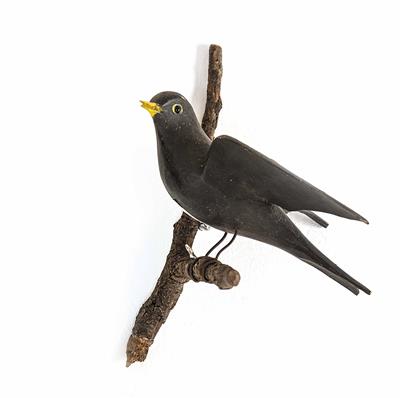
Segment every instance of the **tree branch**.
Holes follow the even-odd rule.
[[[177,302],[182,292],[184,284],[190,280],[197,282],[205,282],[214,284],[222,289],[228,289],[239,284],[240,276],[238,272],[232,268],[211,257],[190,258],[185,245],[192,246],[200,224],[184,212],[181,217],[174,225],[172,244],[162,272],[151,295],[140,309],[127,345],[127,367],[137,361],[144,361],[158,331]],[[213,139],[218,120],[219,113],[222,107],[220,94],[222,74],[222,48],[216,45],[211,45],[209,49],[209,60],[207,94],[207,101],[201,126],[208,136]]]
[[[211,45],[209,49],[208,85],[207,86],[207,98],[205,110],[202,121],[202,127],[210,139],[213,139],[215,131],[218,121],[219,113],[222,108],[222,102],[220,94],[223,68],[222,67],[222,48],[216,45]]]

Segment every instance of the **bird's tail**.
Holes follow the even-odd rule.
[[[316,253],[317,252],[313,251],[312,256],[297,256],[302,260],[311,265],[331,278],[349,290],[356,295],[358,295],[360,289],[367,294],[371,294],[370,290],[362,284],[345,272],[328,258],[320,252]],[[318,258],[315,258],[316,254],[318,254]]]
[[[279,242],[275,245],[286,251],[307,263],[311,265],[331,278],[352,292],[357,295],[360,289],[367,294],[372,293],[369,289],[349,275],[340,268],[320,251],[308,240],[288,217],[284,213],[282,209],[272,206],[273,216],[272,220],[278,220],[274,226],[279,237]]]

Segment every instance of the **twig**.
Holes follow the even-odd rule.
[[[209,51],[208,83],[207,88],[207,97],[205,110],[202,121],[202,127],[209,138],[213,139],[215,131],[218,121],[219,113],[222,108],[222,102],[220,94],[223,68],[222,67],[222,48],[216,45],[211,45]]]
[[[184,212],[181,217],[174,225],[172,244],[162,272],[151,295],[141,308],[136,318],[132,333],[128,341],[126,352],[127,356],[126,367],[137,361],[144,361],[158,331],[165,321],[181,295],[184,284],[190,280],[197,282],[201,281],[214,284],[222,289],[227,289],[237,285],[241,279],[239,273],[232,268],[211,257],[190,258],[185,245],[192,246],[200,224]],[[212,139],[217,125],[219,113],[222,107],[220,93],[222,74],[222,48],[216,45],[211,45],[209,49],[209,59],[207,97],[207,101],[202,123],[202,127],[208,136]]]

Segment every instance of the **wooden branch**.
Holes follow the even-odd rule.
[[[219,113],[222,108],[222,102],[220,94],[223,68],[222,67],[222,48],[216,45],[211,45],[209,51],[208,83],[207,88],[207,98],[205,110],[202,121],[202,127],[210,139],[213,139],[216,127],[217,127]]]
[[[176,264],[174,273],[178,278],[181,277],[186,279],[185,281],[191,280],[195,282],[204,282],[213,284],[222,289],[229,289],[235,286],[237,286],[240,280],[240,274],[230,266],[222,263],[215,258],[207,256],[203,256],[195,259],[185,260]]]
[[[175,223],[174,227],[172,244],[163,270],[151,295],[148,299],[142,306],[136,318],[132,333],[129,339],[126,352],[127,356],[126,366],[129,366],[136,361],[144,361],[150,346],[153,342],[158,330],[168,317],[169,313],[175,305],[183,289],[183,285],[188,279],[184,277],[180,278],[174,277],[174,265],[190,260],[189,256],[185,247],[187,243],[191,248],[200,223],[183,213],[179,221]]]
[[[192,246],[200,224],[184,212],[181,217],[174,225],[172,244],[162,272],[151,295],[141,308],[136,318],[132,333],[128,341],[126,352],[127,356],[126,367],[137,361],[144,361],[158,331],[165,321],[181,295],[184,284],[190,280],[198,282],[202,281],[214,284],[222,289],[228,289],[238,284],[240,280],[240,274],[232,268],[211,257],[190,258],[185,245]],[[207,97],[207,101],[202,123],[202,127],[208,136],[213,139],[218,120],[219,113],[222,107],[220,94],[222,74],[222,48],[216,45],[211,45],[209,49],[209,59]]]

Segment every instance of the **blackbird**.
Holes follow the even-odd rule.
[[[286,212],[301,211],[325,227],[324,221],[311,211],[320,211],[369,224],[366,219],[338,201],[292,173],[273,160],[234,138],[227,135],[221,135],[212,140],[205,134],[189,102],[179,93],[167,91],[156,95],[149,101],[141,101],[142,105],[152,116],[156,130],[159,171],[166,189],[172,198],[189,214],[201,222],[224,232],[251,238],[277,247],[291,254],[322,272],[355,294],[361,290],[368,294],[370,290],[346,273],[322,253],[306,238],[289,218]]]

